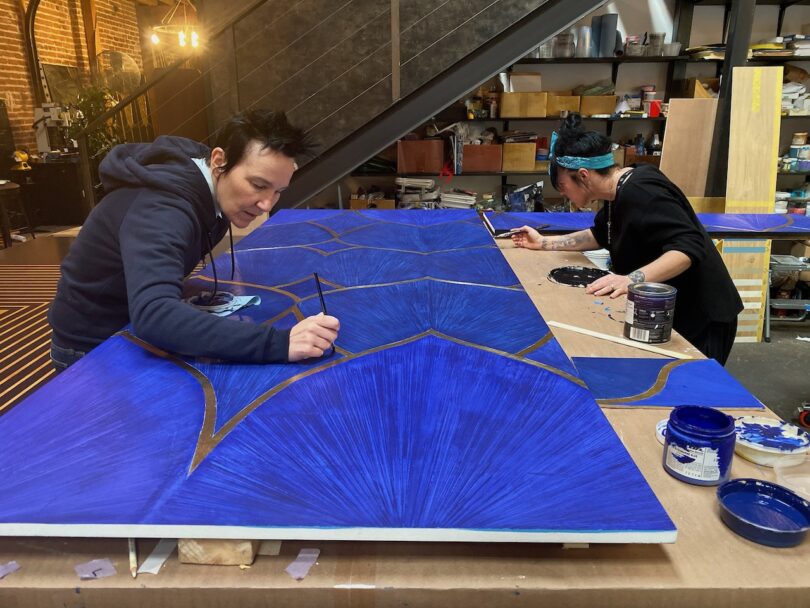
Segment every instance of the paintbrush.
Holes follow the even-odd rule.
[[[321,307],[321,310],[324,315],[328,315],[327,311],[319,278],[317,272],[313,273],[316,284],[317,289]]]
[[[321,311],[324,315],[328,314],[318,274],[315,271],[313,274],[315,280],[321,307]],[[324,351],[323,356],[327,357],[331,356],[334,352],[334,343],[328,351]]]

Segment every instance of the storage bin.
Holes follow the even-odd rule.
[[[500,172],[502,165],[502,145],[498,144],[484,144],[482,145],[464,145],[463,149],[462,168],[462,173]]]
[[[503,144],[503,171],[526,172],[531,172],[535,170],[536,143],[532,142],[530,143],[509,143]]]
[[[398,174],[420,173],[439,174],[443,168],[445,156],[444,151],[444,141],[440,139],[433,139],[429,140],[400,140],[397,144],[397,170]]]
[[[568,95],[555,95],[549,93],[547,100],[547,116],[551,117],[558,116],[563,109],[570,112],[580,112],[580,96]]]
[[[543,92],[530,92],[528,93],[503,93],[501,99],[500,118],[539,118],[546,117],[547,93]]]
[[[600,115],[604,114],[609,115],[613,114],[617,103],[617,96],[613,95],[605,95],[603,96],[582,96],[580,102],[580,111],[583,116],[587,116]]]

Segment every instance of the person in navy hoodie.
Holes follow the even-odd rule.
[[[107,195],[91,212],[63,262],[56,296],[48,312],[52,330],[51,359],[58,373],[131,322],[135,336],[171,353],[253,363],[293,362],[322,355],[333,345],[339,330],[338,318],[321,314],[306,318],[289,330],[221,318],[194,308],[181,299],[184,279],[234,225],[243,229],[261,214],[270,211],[288,185],[297,166],[296,160],[311,153],[312,145],[303,131],[292,126],[283,113],[257,109],[233,117],[222,130],[213,149],[184,137],[160,136],[153,143],[119,145],[112,149],[98,169]]]

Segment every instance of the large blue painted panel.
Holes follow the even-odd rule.
[[[295,212],[280,213],[239,245],[233,282],[227,255],[216,260],[221,284],[236,293],[261,295],[263,303],[240,312],[243,321],[292,325],[298,317],[319,312],[312,271],[323,277],[328,309],[343,321],[333,357],[286,365],[241,365],[172,357],[126,335],[117,335],[0,419],[4,456],[0,463],[0,534],[55,533],[39,524],[57,525],[59,534],[132,535],[137,525],[159,534],[188,525],[208,536],[229,525],[227,535],[286,538],[352,537],[352,530],[414,530],[402,538],[432,540],[437,529],[470,541],[467,532],[495,531],[509,540],[543,540],[548,533],[585,533],[595,543],[609,533],[643,535],[635,540],[673,539],[674,527],[612,429],[473,212]],[[188,281],[187,292],[211,287],[210,266]],[[351,249],[315,251],[313,242],[336,243],[354,238]],[[380,531],[371,538],[391,538]]]
[[[731,235],[741,237],[747,236],[765,238],[769,235],[785,236],[794,234],[799,238],[806,238],[810,233],[810,217],[791,214],[728,214],[698,213],[698,218],[710,235],[718,237]],[[525,225],[533,226],[548,225],[541,230],[549,233],[558,232],[568,232],[590,228],[593,224],[594,214],[586,212],[578,213],[552,212],[547,213],[532,212],[487,214],[495,229],[509,229]]]
[[[585,382],[599,404],[623,406],[664,406],[697,405],[721,408],[761,408],[765,407],[714,359],[698,360],[683,360],[622,358],[587,358],[575,357],[574,364],[580,376]]]

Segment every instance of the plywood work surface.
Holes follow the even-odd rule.
[[[623,337],[626,296],[615,298],[589,296],[583,289],[556,284],[547,277],[553,268],[572,265],[594,266],[582,253],[537,251],[516,248],[509,240],[498,240],[503,254],[546,322],[558,322],[616,337]],[[623,345],[552,326],[553,333],[569,357],[633,357],[650,358],[663,356],[642,349]],[[674,330],[671,341],[657,346],[696,358],[704,358],[702,354]]]
[[[477,605],[500,607],[550,605],[562,608],[667,606],[673,608],[804,606],[810,590],[810,580],[801,574],[810,562],[810,541],[791,549],[772,549],[739,538],[722,523],[717,512],[715,488],[689,485],[670,477],[661,466],[661,446],[654,437],[654,426],[667,412],[643,410],[609,410],[605,414],[680,531],[677,543],[669,545],[592,545],[587,549],[564,550],[560,545],[440,543],[396,543],[284,541],[279,556],[258,556],[251,568],[185,565],[172,556],[158,576],[139,575],[134,581],[128,574],[125,539],[0,539],[0,563],[16,560],[23,568],[0,582],[0,605],[11,608],[71,606],[80,600],[86,605],[114,605],[121,608],[170,606],[185,608],[214,605],[265,606],[271,603],[293,607],[350,606],[440,605],[455,608]],[[72,566],[99,557],[109,557],[120,573],[116,576],[89,582],[77,580]],[[302,548],[320,548],[320,559],[303,581],[295,581],[283,571]],[[774,471],[735,457],[731,475],[775,480]],[[151,550],[147,542],[141,543],[144,556]]]

